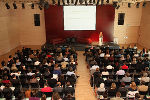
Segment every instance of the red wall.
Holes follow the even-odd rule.
[[[49,9],[45,10],[45,14],[46,38],[47,42],[48,42],[53,39],[58,38],[62,38],[64,39],[68,37],[76,37],[77,39],[77,41],[84,42],[89,42],[98,41],[98,34],[99,32],[103,32],[104,41],[111,41],[113,40],[112,37],[113,34],[110,34],[108,30],[109,30],[113,29],[113,25],[115,12],[114,6],[113,8],[112,5],[108,5],[98,6],[96,8],[96,30],[86,31],[87,30],[81,31],[66,31],[64,30],[63,13],[63,6],[60,6],[50,5]],[[82,40],[84,41],[79,41]]]

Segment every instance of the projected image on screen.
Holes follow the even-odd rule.
[[[64,6],[63,11],[64,9],[64,30],[96,30],[96,6]]]

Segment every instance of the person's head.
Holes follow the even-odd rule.
[[[130,58],[130,55],[128,53],[127,58]]]
[[[67,100],[71,100],[72,96],[71,94],[67,94]]]
[[[12,64],[12,67],[16,67],[16,64]]]
[[[141,81],[141,85],[145,85],[145,82],[143,81]]]
[[[140,98],[140,94],[138,93],[136,93],[135,96],[136,99],[139,99]]]
[[[9,58],[12,58],[12,55],[9,55]]]
[[[97,73],[99,70],[99,68],[96,68]]]
[[[145,67],[145,71],[149,71],[149,68],[147,67]]]
[[[112,83],[111,86],[112,89],[116,89],[116,84],[114,83]]]
[[[103,83],[101,83],[100,86],[100,88],[105,88],[105,84]]]
[[[116,95],[116,97],[121,97],[121,93],[119,92],[117,92]]]
[[[30,96],[34,97],[38,96],[37,95],[38,90],[34,89],[31,91],[32,95]]]
[[[136,61],[136,59],[137,58],[133,57],[133,61]]]
[[[3,60],[1,63],[2,66],[5,66],[6,64],[7,63]]]
[[[130,88],[134,90],[137,89],[136,83],[134,82],[133,81],[130,85]]]
[[[143,73],[143,77],[147,77],[149,75],[146,73],[147,72]]]
[[[16,100],[23,100],[24,99],[24,95],[23,92],[20,92],[20,94],[19,92]]]
[[[54,99],[52,100],[59,100],[60,98],[60,96],[58,92],[53,92],[52,98]]]
[[[46,100],[46,96],[47,95],[43,94],[41,100]]]
[[[62,73],[59,77],[59,79],[64,79],[64,75]]]
[[[68,86],[72,85],[71,84],[69,81],[65,84]]]
[[[16,59],[16,63],[19,62],[19,59]]]
[[[105,66],[104,69],[105,73],[107,70],[107,68]]]
[[[71,68],[70,66],[69,71],[72,72],[73,70],[72,66]]]
[[[58,68],[58,64],[55,64],[55,68]]]
[[[8,78],[8,76],[4,76],[4,78],[2,79],[7,80]]]
[[[57,82],[57,86],[61,86],[61,82]]]
[[[48,87],[48,84],[46,83],[45,82],[44,87]]]
[[[13,73],[12,78],[16,78],[16,75],[14,74]]]
[[[125,83],[123,82],[121,82],[121,87],[125,87]]]
[[[107,92],[104,92],[103,96],[104,98],[108,98],[108,96]]]
[[[130,75],[127,71],[125,75],[126,77],[130,77]]]
[[[119,70],[122,70],[122,67],[120,66]]]

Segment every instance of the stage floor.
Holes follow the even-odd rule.
[[[44,46],[49,47],[55,46],[58,47],[66,47],[71,46],[69,47],[74,47],[76,51],[84,51],[86,47],[90,47],[89,48],[93,45],[91,44],[82,44],[78,43],[70,44],[61,44],[53,45],[48,43],[44,45],[43,44],[42,49]],[[102,46],[96,45],[94,45],[92,46],[98,49],[99,48],[104,48],[109,47],[109,49],[120,49],[120,46],[117,44],[112,43],[114,42],[105,42]]]

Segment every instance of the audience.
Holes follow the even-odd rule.
[[[1,88],[0,92],[2,97],[6,98],[6,100],[11,100],[14,95],[16,100],[20,100],[24,98],[29,98],[29,100],[40,100],[40,98],[44,100],[48,97],[46,93],[49,92],[53,93],[52,100],[75,100],[74,96],[76,79],[77,79],[77,75],[75,74],[77,62],[77,55],[76,51],[72,48],[68,47],[44,47],[41,51],[37,50],[33,50],[30,48],[24,48],[20,51],[19,49],[15,54],[15,56],[10,55],[8,58],[8,61],[1,61],[2,68],[0,70]],[[126,50],[123,46],[122,49],[110,49],[109,47],[105,48],[95,48],[94,46],[91,48],[86,48],[85,51],[86,60],[90,69],[91,76],[91,80],[95,90],[97,87],[97,92],[103,92],[101,100],[108,100],[109,98],[112,100],[123,100],[122,97],[132,99],[139,100],[145,99],[149,91],[148,85],[150,80],[149,75],[150,74],[149,69],[149,60],[147,55],[149,52],[144,49],[139,54],[136,45],[133,48],[129,45]],[[34,86],[37,85],[36,90],[34,90],[32,86]]]
[[[149,55],[147,55],[149,51],[146,51],[144,47],[143,51],[138,50],[137,46],[135,44],[133,48],[129,45],[126,50],[123,46],[122,49],[117,49],[110,47],[106,47],[106,48],[94,46],[93,45],[92,50],[90,47],[85,49],[85,52],[86,60],[89,66],[91,75],[91,83],[93,87],[96,91],[102,91],[101,87],[105,86],[106,95],[108,92],[108,98],[112,98],[114,100],[118,100],[111,97],[113,97],[116,95],[117,91],[121,93],[121,95],[120,96],[118,92],[118,98],[119,100],[123,100],[123,99],[119,97],[124,97],[122,98],[132,100],[134,99],[136,100],[145,99],[149,92],[149,87],[148,87],[150,79],[149,77],[150,73],[149,68],[149,64],[150,60],[149,59]],[[140,98],[135,97],[135,95],[140,93]],[[102,99],[103,98],[102,95],[100,95],[102,98],[100,98],[98,93],[98,97],[100,100],[104,100]],[[102,86],[99,85],[102,84]],[[97,69],[98,67],[98,71]]]
[[[17,100],[21,100],[25,98],[29,98],[29,100],[40,100],[40,97],[42,100],[46,100],[49,96],[54,98],[51,100],[62,100],[64,97],[64,93],[66,97],[70,92],[73,96],[75,92],[75,91],[74,87],[76,83],[76,79],[77,79],[75,74],[77,62],[77,55],[76,51],[72,48],[68,47],[57,47],[49,46],[51,47],[46,47],[41,50],[33,50],[30,48],[23,48],[20,52],[20,50],[17,51],[14,56],[10,55],[8,58],[8,61],[4,61],[4,59],[1,63],[2,67],[0,70],[1,88],[0,94],[1,98],[6,98],[6,100],[12,100],[13,97]],[[52,91],[57,92],[53,94],[53,96],[49,94],[47,94],[47,92],[52,93],[54,92]]]

